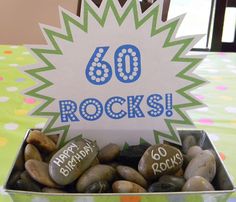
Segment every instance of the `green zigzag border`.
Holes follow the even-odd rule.
[[[61,145],[65,142],[66,135],[69,129],[69,125],[53,128],[54,124],[60,115],[60,112],[44,112],[43,110],[54,101],[54,98],[39,94],[40,91],[53,85],[52,83],[38,74],[41,72],[56,69],[44,55],[45,54],[61,55],[62,52],[56,42],[55,38],[60,38],[68,41],[73,42],[73,38],[70,27],[70,22],[86,33],[88,29],[88,17],[90,13],[102,27],[104,25],[109,12],[111,9],[119,25],[123,23],[129,13],[133,11],[135,25],[137,29],[143,25],[148,20],[153,17],[152,22],[151,37],[164,31],[169,30],[167,37],[164,44],[163,48],[179,45],[183,45],[181,47],[174,57],[172,61],[181,62],[186,62],[191,63],[178,74],[177,75],[178,77],[193,82],[189,85],[176,91],[178,93],[190,101],[189,103],[173,106],[176,112],[181,116],[183,120],[164,119],[167,125],[171,134],[163,133],[159,131],[154,131],[155,139],[157,143],[160,142],[160,137],[180,144],[178,136],[175,132],[173,124],[192,125],[192,123],[181,109],[201,105],[203,104],[188,94],[187,91],[203,84],[206,81],[184,74],[193,68],[203,59],[199,58],[185,58],[180,56],[188,46],[193,42],[194,38],[189,38],[171,41],[173,35],[180,20],[179,18],[157,29],[157,21],[159,13],[159,5],[153,6],[143,18],[139,20],[138,9],[138,1],[132,0],[131,1],[122,15],[119,14],[113,0],[107,0],[102,17],[99,17],[92,7],[88,4],[87,0],[84,0],[84,7],[83,24],[77,21],[63,11],[61,13],[66,31],[66,35],[45,28],[43,29],[54,48],[54,50],[32,48],[31,50],[44,62],[46,66],[41,68],[26,70],[26,72],[43,83],[42,85],[25,93],[36,98],[43,99],[45,102],[31,114],[37,116],[52,117],[50,122],[44,130],[47,133],[62,131]]]

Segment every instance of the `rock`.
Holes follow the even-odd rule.
[[[211,182],[213,179],[216,173],[216,162],[214,156],[211,151],[205,150],[201,152],[201,153],[191,160],[186,169],[184,175],[185,179],[188,179],[194,176],[199,176],[204,177],[207,181]]]
[[[24,151],[24,156],[25,162],[30,159],[36,159],[34,160],[42,161],[42,158],[40,153],[37,148],[33,145],[31,144],[27,144]]]
[[[82,174],[78,180],[76,186],[77,191],[80,192],[85,192],[86,188],[91,184],[100,181],[106,181],[110,182],[113,181],[116,176],[116,170],[112,167],[107,165],[99,164],[97,166],[91,167]]]
[[[92,163],[97,155],[98,151],[98,148],[95,142],[93,142],[87,139],[85,139],[79,136],[75,138],[70,141],[58,151],[54,154],[49,163],[49,172],[51,177],[57,184],[61,185],[65,185],[69,184],[75,180],[88,168],[89,168]]]
[[[158,182],[164,182],[174,184],[176,187],[176,191],[180,191],[184,185],[186,181],[184,177],[179,177],[168,175],[164,175],[160,177]]]
[[[44,162],[38,161],[33,159],[29,159],[25,164],[25,167],[27,171],[32,178],[39,183],[49,187],[56,188],[60,187],[53,181],[49,175],[49,171],[48,173],[49,168],[48,164]]]
[[[121,166],[117,166],[117,168],[116,168],[119,175],[124,179],[128,181],[130,181],[140,185],[141,186],[145,188],[147,187],[147,181],[145,179],[139,172],[132,168],[127,166],[123,166],[119,165]]]
[[[59,134],[55,134],[51,135],[46,136],[51,139],[55,144],[57,144],[59,139]]]
[[[11,174],[7,183],[7,188],[14,189],[16,184],[17,180],[20,179],[21,171],[16,171],[18,170],[14,171],[11,173]]]
[[[148,192],[174,192],[179,191],[179,189],[175,184],[168,182],[156,182],[152,184],[151,184],[148,189]]]
[[[138,145],[133,145],[129,146],[123,150],[122,150],[118,159],[118,161],[120,164],[130,166],[136,169],[138,168],[138,165],[139,161],[146,150],[150,145],[148,144],[142,144]]]
[[[187,156],[188,155],[190,159],[192,159],[202,152],[203,151],[201,147],[196,145],[191,147],[190,147],[187,152]]]
[[[182,189],[182,191],[213,191],[215,190],[213,186],[204,178],[200,176],[194,176],[190,178],[189,178],[186,182]]]
[[[44,152],[52,152],[56,150],[56,145],[53,141],[40,131],[38,130],[34,130],[32,131],[31,131],[26,140],[27,143],[35,145],[37,148]]]
[[[31,178],[27,171],[25,171],[21,173],[20,177],[27,185],[28,186],[30,187],[26,190],[31,191],[41,192],[41,185]]]
[[[120,147],[116,144],[111,143],[107,145],[100,150],[98,154],[98,158],[101,163],[113,161],[114,160],[119,156],[120,152]]]
[[[85,189],[85,193],[108,193],[110,190],[110,186],[108,182],[106,181],[99,181],[95,182],[91,184]]]
[[[155,144],[157,145],[150,146],[145,152],[139,162],[138,167],[139,172],[145,177],[145,179],[153,181],[157,179],[161,176],[167,174],[173,174],[178,171],[181,167],[183,163],[183,158],[182,154],[179,150],[172,146],[163,144]]]
[[[14,170],[23,171],[24,169],[24,150],[25,149],[21,148],[17,156],[14,167]]]
[[[96,157],[95,157],[90,166],[90,167],[100,164],[99,159]]]
[[[192,160],[191,157],[185,154],[183,154],[183,160],[184,158],[182,168],[185,169],[186,169],[186,168],[191,160]]]
[[[67,193],[63,190],[54,188],[47,187],[44,187],[42,190],[42,192],[49,193]]]
[[[174,172],[174,176],[179,177],[183,177],[184,175],[184,171],[181,167],[175,174]]]
[[[120,181],[115,181],[112,185],[112,189],[114,193],[142,193],[147,191],[142,187],[139,185],[135,183],[123,180],[118,180]]]
[[[195,145],[197,145],[197,141],[195,137],[193,135],[189,135],[185,137],[182,142],[182,147],[183,153],[184,153],[186,154],[189,148]]]

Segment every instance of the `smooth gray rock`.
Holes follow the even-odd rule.
[[[216,172],[216,163],[215,158],[211,151],[207,150],[204,150],[194,158],[191,160],[186,169],[184,175],[185,179],[189,180],[188,179],[194,176],[200,176],[204,178],[208,181],[211,182],[215,176]]]
[[[195,176],[190,178],[186,181],[186,182],[182,189],[182,191],[213,191],[215,190],[211,183],[210,183],[204,178],[200,176]]]
[[[182,147],[183,153],[184,153],[186,154],[189,148],[193,146],[197,145],[197,141],[195,137],[193,135],[189,135],[185,137],[182,142]]]

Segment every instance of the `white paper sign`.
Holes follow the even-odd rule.
[[[61,133],[61,142],[81,133],[86,137],[97,140],[98,144],[103,145],[110,142],[135,144],[140,141],[157,142],[165,140],[180,144],[180,140],[175,127],[191,126],[192,124],[185,110],[202,105],[189,92],[204,82],[192,73],[197,64],[203,59],[199,56],[189,56],[188,52],[198,40],[200,36],[176,38],[176,33],[183,17],[181,16],[166,22],[161,22],[162,8],[162,1],[156,1],[149,9],[142,13],[138,0],[128,0],[122,8],[117,0],[111,0],[103,1],[99,9],[92,1],[86,0],[82,3],[81,17],[76,16],[60,7],[61,29],[42,25],[41,29],[49,45],[28,46],[39,62],[25,70],[37,80],[38,86],[32,88],[26,94],[42,99],[42,104],[31,115],[48,117],[48,122],[43,130],[48,133]]]

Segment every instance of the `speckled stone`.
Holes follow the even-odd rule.
[[[139,164],[138,165],[138,170],[145,178],[145,179],[153,181],[158,179],[161,176],[167,174],[173,174],[178,171],[181,167],[183,163],[183,158],[182,154],[179,150],[172,146],[164,144],[155,144],[157,145],[150,146],[145,152],[140,160]]]
[[[117,180],[119,181],[115,181],[112,185],[112,189],[114,193],[142,193],[147,192],[144,188],[137,184],[129,181],[121,180]]]
[[[141,186],[145,188],[147,187],[147,181],[145,179],[139,172],[132,168],[127,166],[123,166],[119,165],[121,166],[117,166],[117,168],[116,168],[119,175],[124,179],[128,181],[130,181],[140,185]]]

